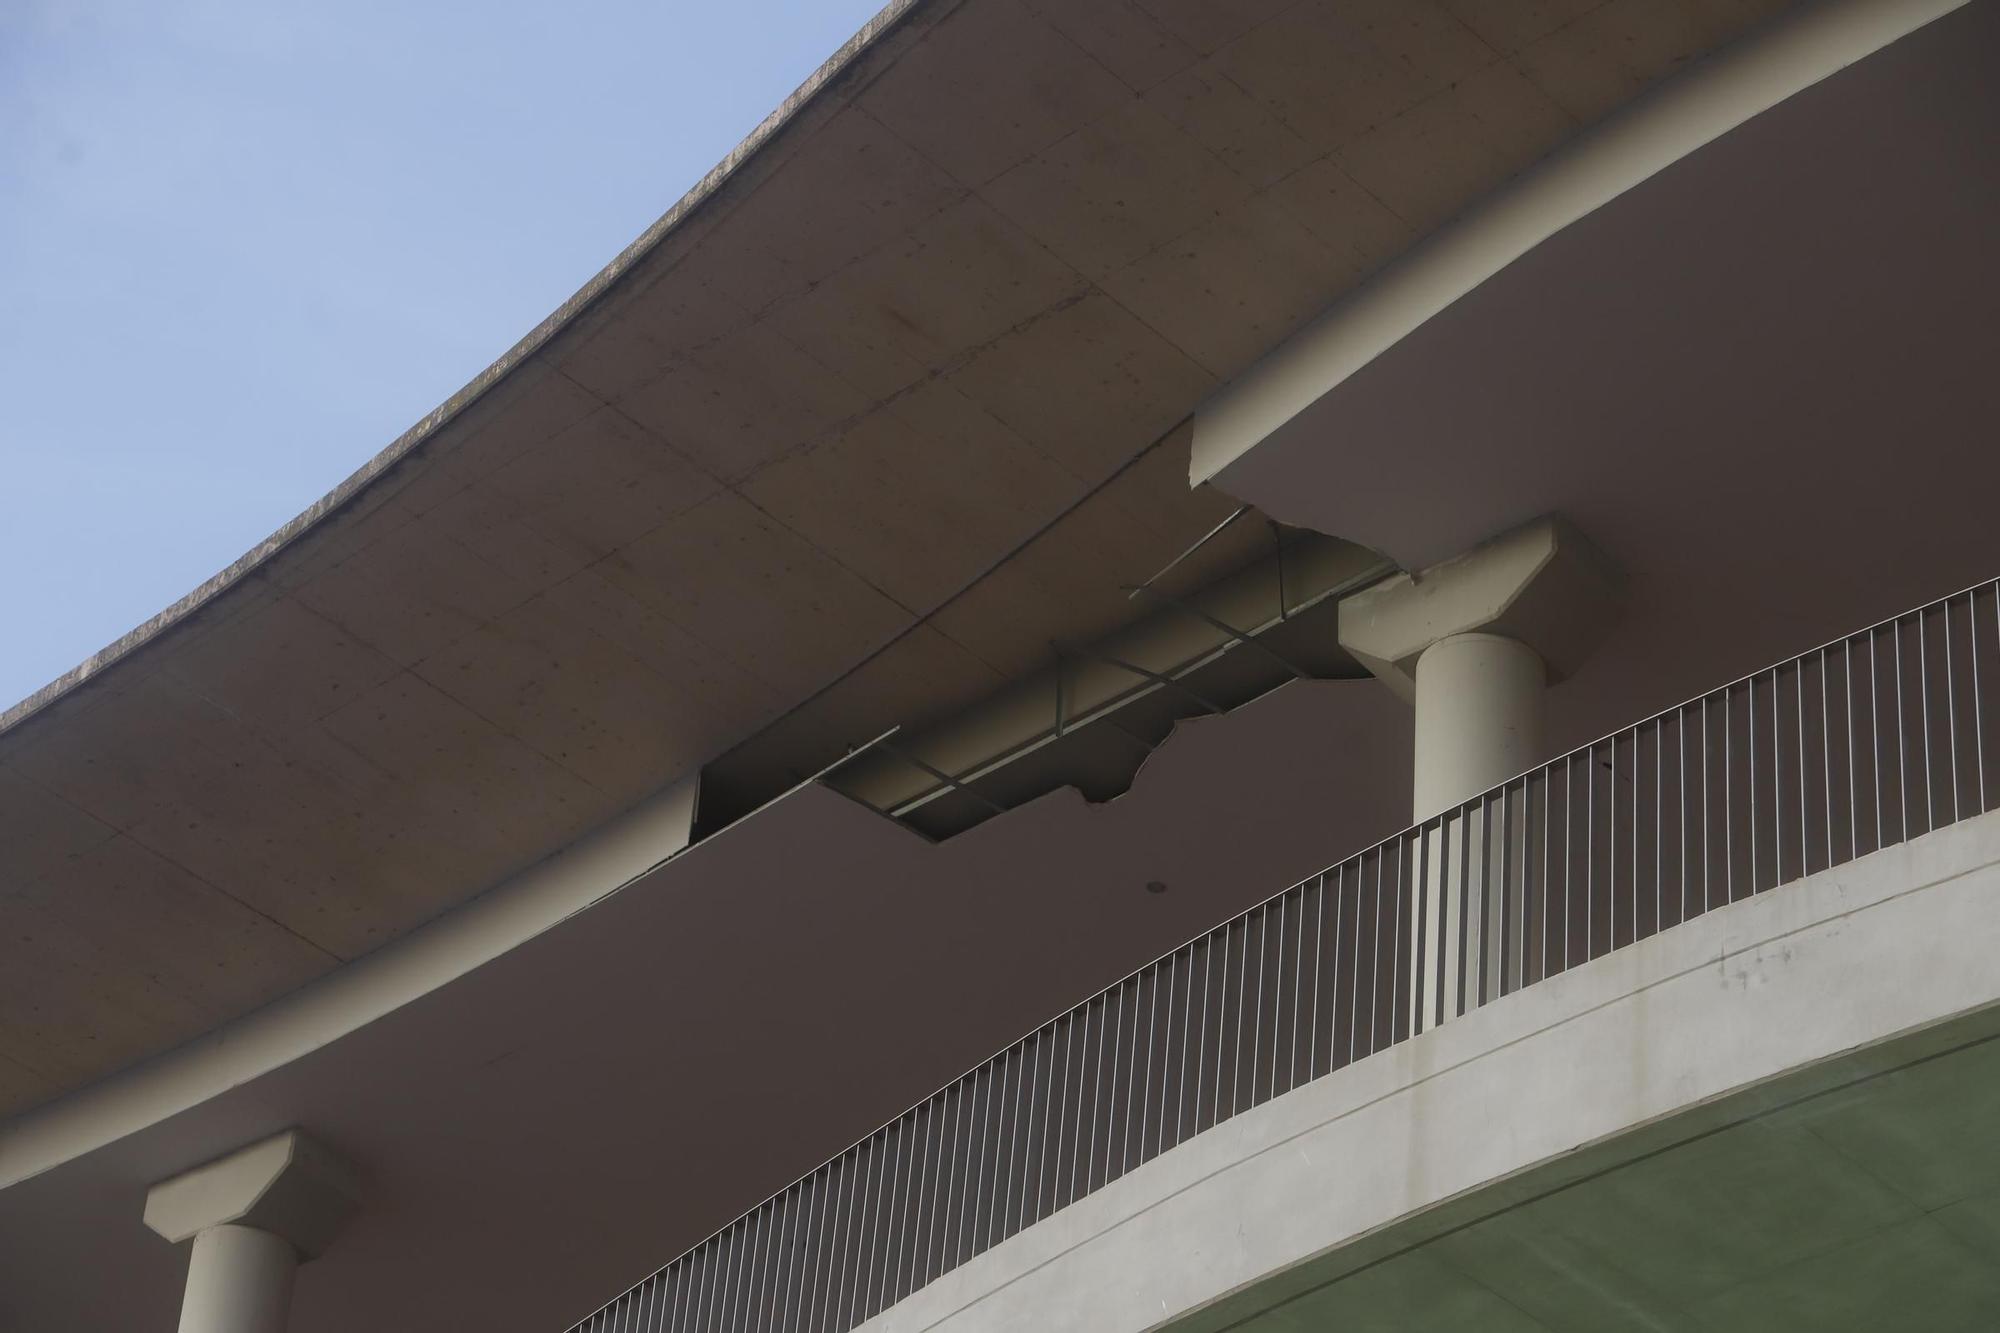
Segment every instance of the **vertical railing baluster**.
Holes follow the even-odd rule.
[[[1883,635],[1877,627],[1868,631],[1868,742],[1872,751],[1868,763],[1876,784],[1876,844],[1873,851],[1882,851],[1882,702],[1882,671],[1876,655],[1876,641]]]
[[[1471,915],[1473,908],[1470,891],[1471,804],[1461,804],[1457,817],[1461,829],[1458,909],[1456,919],[1456,948],[1453,964],[1455,972],[1455,1006],[1450,1010],[1452,1017],[1461,1016],[1469,1012],[1468,985],[1476,985],[1477,978],[1468,955],[1472,944],[1469,936]]]
[[[908,1258],[914,1235],[923,1145],[917,1130],[920,1108],[912,1107],[901,1123],[898,1163],[898,1197],[893,1250],[890,1254],[884,1308],[899,1301],[907,1293]]]
[[[687,1275],[686,1261],[687,1256],[685,1252],[658,1275],[659,1293],[653,1314],[651,1329],[652,1333],[676,1333],[680,1318],[681,1298]],[[774,1329],[782,1333],[785,1326],[774,1323]]]
[[[1636,723],[1631,729],[1631,744],[1630,857],[1630,943],[1639,940],[1640,871],[1640,804],[1642,777],[1641,748],[1641,731]]]
[[[1017,1186],[1025,1174],[1026,1154],[1032,1144],[1024,1145],[1024,1131],[1032,1122],[1033,1097],[1030,1037],[1017,1044],[1009,1057],[1013,1067],[1014,1092],[1007,1116],[1007,1146],[1005,1180],[995,1192],[995,1219],[993,1234],[997,1243],[1013,1234],[1012,1220],[1016,1213],[1015,1194]]]
[[[1545,764],[1538,772],[1541,785],[1541,807],[1542,811],[1540,897],[1537,980],[1545,980],[1548,974],[1549,948],[1548,934],[1549,924],[1551,860],[1550,856],[1551,812],[1553,793],[1553,777],[1549,767]]]
[[[980,1220],[983,1213],[989,1146],[993,1138],[993,1097],[998,1068],[990,1062],[973,1076],[976,1084],[983,1073],[984,1091],[974,1102],[976,1130],[968,1138],[968,1187],[965,1194],[959,1262],[963,1263],[980,1250]]]
[[[1061,1028],[1059,1055],[1056,1035],[1052,1029],[1049,1044],[1049,1101],[1045,1115],[1042,1178],[1038,1180],[1035,1216],[1039,1219],[1050,1216],[1062,1207],[1064,1147],[1070,1108],[1070,1082],[1077,1011],[1073,1009],[1059,1020]]]
[[[1146,1092],[1141,1124],[1141,1161],[1150,1160],[1145,1148],[1145,1131],[1151,1123],[1151,1083],[1154,1055],[1160,1055],[1160,1092],[1159,1119],[1152,1156],[1157,1156],[1163,1149],[1173,1024],[1172,1004],[1178,953],[1168,955],[1166,962],[1165,984],[1167,992],[1166,1026],[1163,1033],[1156,1033],[1161,982],[1158,963],[1153,968],[1154,982],[1149,1009],[1145,1082]]]
[[[1450,915],[1448,908],[1451,901],[1451,830],[1455,822],[1448,813],[1437,816],[1439,849],[1439,889],[1436,898],[1436,920],[1432,934],[1436,937],[1435,968],[1431,987],[1435,1026],[1445,1022],[1448,982],[1448,960],[1447,925]],[[1461,823],[1460,844],[1464,843],[1463,827]]]
[[[1244,917],[1236,951],[1236,1035],[1230,1039],[1230,1118],[1242,1109],[1242,1090],[1244,1086],[1244,1005],[1250,996],[1250,919]],[[1216,1078],[1223,1074],[1216,1069]]]
[[[1795,692],[1795,718],[1797,734],[1797,757],[1800,829],[1798,878],[1810,874],[1809,852],[1808,767],[1805,708],[1806,674],[1803,660],[1794,666],[1793,677]]]
[[[1909,839],[1909,787],[1907,775],[1908,746],[1905,731],[1905,707],[1903,683],[1903,652],[1901,644],[1901,617],[1893,621],[1896,712],[1896,729],[1898,765],[1899,811],[1899,843]]]
[[[842,1159],[841,1183],[837,1194],[830,1245],[831,1263],[828,1274],[822,1321],[827,1330],[840,1330],[842,1303],[847,1293],[848,1276],[850,1272],[849,1251],[853,1215],[860,1193],[861,1145],[856,1144]]]
[[[1511,876],[1513,831],[1512,804],[1503,785],[1500,794],[1500,869],[1498,893],[1494,893],[1489,880],[1486,896],[1489,908],[1498,905],[1498,939],[1490,942],[1482,952],[1491,952],[1497,944],[1498,959],[1495,995],[1503,996],[1509,993],[1509,968],[1508,935],[1513,926],[1513,909]],[[1490,920],[1495,913],[1488,909],[1486,914]]]
[[[1653,721],[1655,769],[1654,795],[1655,799],[1655,818],[1653,824],[1653,836],[1655,855],[1654,895],[1655,899],[1654,934],[1664,928],[1663,907],[1664,894],[1663,889],[1664,846],[1663,825],[1663,762],[1662,719],[1656,717]]]
[[[1401,966],[1404,948],[1402,937],[1403,904],[1406,894],[1403,878],[1404,864],[1403,841],[1399,836],[1396,841],[1396,859],[1393,886],[1391,890],[1393,924],[1390,943],[1391,968],[1388,1001],[1388,1044],[1394,1044],[1398,1039],[1396,1034],[1398,1017],[1403,1008],[1400,990],[1402,970]]]
[[[742,1279],[739,1285],[731,1325],[738,1333],[753,1326],[755,1315],[754,1307],[763,1269],[763,1251],[768,1242],[766,1231],[766,1213],[760,1208],[750,1214],[745,1243],[745,1259]]]
[[[1199,1080],[1196,1023],[1196,991],[1195,960],[1198,941],[1191,941],[1186,949],[1181,981],[1181,1037],[1176,1055],[1178,1067],[1173,1112],[1173,1130],[1169,1146],[1177,1146],[1186,1140],[1190,1104],[1194,1105],[1196,1119],[1199,1114],[1197,1085]]]
[[[746,1249],[745,1273],[740,1292],[740,1300],[733,1323],[738,1331],[750,1327],[755,1316],[753,1309],[763,1270],[763,1250],[768,1243],[765,1212],[760,1208],[751,1214],[750,1234]]]
[[[1083,1034],[1078,1046],[1076,1066],[1077,1082],[1074,1135],[1071,1147],[1069,1201],[1073,1203],[1079,1195],[1078,1186],[1079,1166],[1083,1159],[1086,1132],[1084,1126],[1084,1106],[1086,1099],[1084,1087],[1084,1071],[1089,1062],[1092,1024],[1092,1002],[1087,1001],[1083,1007]]]
[[[966,1113],[970,1099],[970,1075],[965,1075],[953,1085],[950,1115],[940,1157],[942,1195],[936,1215],[939,1244],[937,1273],[941,1276],[955,1266],[958,1246],[959,1193],[958,1184],[965,1155],[960,1148],[962,1126],[970,1127]]]
[[[1120,1176],[1131,1169],[1130,1151],[1135,1107],[1138,1103],[1139,1039],[1139,1020],[1140,996],[1145,986],[1147,973],[1143,970],[1131,979],[1131,1037],[1123,1070],[1126,1091],[1122,1118],[1123,1124],[1119,1138]]]
[[[911,1292],[930,1281],[930,1264],[936,1221],[936,1195],[938,1170],[942,1160],[939,1115],[943,1095],[935,1094],[924,1102],[924,1127],[921,1140],[922,1161],[916,1180],[916,1206],[911,1235]]]
[[[1823,801],[1823,829],[1825,845],[1825,860],[1823,869],[1833,866],[1833,824],[1830,720],[1826,666],[1826,650],[1823,646],[1819,652],[1820,698],[1821,720],[1820,742],[1822,751]]]
[[[1115,1016],[1112,1021],[1112,1034],[1110,1096],[1106,1104],[1104,1171],[1099,1183],[1108,1183],[1113,1177],[1111,1169],[1113,1153],[1117,1135],[1114,1131],[1120,1118],[1118,1112],[1120,1060],[1124,1034],[1125,1000],[1126,983],[1120,982],[1115,989],[1117,1004]]]
[[[1845,756],[1848,791],[1847,819],[1849,836],[1849,861],[1858,857],[1858,834],[1859,816],[1856,779],[1857,758],[1855,752],[1853,667],[1855,642],[1851,637],[1843,641],[1842,656],[1845,682],[1844,691],[1846,738]]]
[[[1303,972],[1305,929],[1306,889],[1303,883],[1298,890],[1299,901],[1298,922],[1295,936],[1291,1006],[1292,1030],[1288,1053],[1289,1059],[1287,1082],[1287,1092],[1298,1087],[1297,1062],[1301,1024],[1301,1002],[1304,993]]]
[[[914,1224],[915,1189],[922,1145],[917,1135],[918,1108],[913,1107],[898,1123],[898,1139],[894,1215],[892,1229],[884,1247],[884,1279],[880,1309],[887,1309],[901,1300],[906,1291],[907,1257]]]
[[[1311,1021],[1308,1039],[1308,1081],[1316,1078],[1322,968],[1322,949],[1324,935],[1326,874],[1322,872],[1315,880],[1315,898],[1314,959],[1311,999]]]
[[[1256,911],[1258,920],[1256,978],[1250,993],[1253,1005],[1252,1036],[1250,1051],[1250,1077],[1248,1093],[1248,1104],[1253,1107],[1258,1104],[1257,1090],[1266,990],[1266,966],[1269,939],[1269,906],[1265,905]],[[1246,923],[1246,944],[1248,931]]]
[[[682,1279],[677,1297],[674,1328],[676,1333],[691,1329],[698,1318],[698,1304],[697,1291],[700,1271],[700,1257],[705,1251],[707,1242],[703,1241],[683,1259]]]
[[[744,1258],[743,1254],[745,1238],[741,1218],[724,1231],[722,1254],[717,1267],[717,1296],[711,1318],[711,1327],[726,1333],[732,1330]]]
[[[1771,726],[1773,847],[1775,860],[1772,887],[1786,881],[1783,870],[1783,854],[1785,843],[1783,824],[1788,803],[1782,790],[1782,713],[1780,701],[1780,670],[1774,667],[1771,672]],[[1801,828],[1801,855],[1803,851],[1804,832]]]
[[[1597,785],[1595,743],[1589,749],[1586,765],[1585,875],[1585,920],[1583,960],[1587,962],[1595,957],[1594,919],[1595,911],[1595,790]]]
[[[1680,878],[1680,904],[1677,924],[1685,923],[1689,917],[1690,871],[1690,829],[1687,774],[1687,748],[1686,741],[1688,714],[1687,705],[1676,709],[1676,721],[1678,748],[1677,771],[1680,799],[1677,832]]]
[[[1975,767],[1978,814],[1987,810],[1985,790],[1985,768],[1983,754],[1983,705],[1979,667],[1979,641],[1977,605],[1977,590],[1967,593],[1968,613],[1968,652],[1970,663]]]
[[[786,1333],[802,1333],[806,1326],[805,1312],[807,1291],[811,1283],[812,1266],[815,1258],[816,1226],[819,1197],[825,1182],[825,1168],[821,1167],[807,1182],[811,1199],[810,1204],[802,1204],[793,1279],[789,1285]],[[685,1326],[677,1316],[673,1333],[678,1333]],[[807,1191],[802,1189],[802,1198]]]
[[[1565,787],[1564,812],[1564,845],[1565,851],[1563,893],[1563,971],[1570,968],[1570,942],[1573,931],[1572,888],[1574,876],[1575,848],[1573,833],[1573,819],[1574,805],[1573,792],[1574,752],[1564,757]]]
[[[1711,827],[1712,781],[1709,747],[1710,739],[1709,705],[1713,695],[1704,695],[1701,701],[1701,741],[1700,745],[1702,821],[1702,900],[1704,914],[1712,908],[1712,848]]]
[[[1941,617],[1943,625],[1945,679],[1947,699],[1947,725],[1948,755],[1950,766],[1953,823],[1961,818],[1957,725],[1956,720],[1955,665],[1951,630],[1952,610],[1951,602],[1948,598],[1943,605]]]
[[[1749,753],[1749,815],[1748,822],[1750,865],[1750,893],[1753,897],[1758,890],[1757,819],[1757,749],[1755,699],[1756,691],[1754,681],[1746,690],[1748,717],[1746,731]]]
[[[865,1141],[855,1149],[855,1171],[857,1182],[853,1203],[849,1211],[842,1253],[841,1278],[836,1297],[836,1328],[852,1328],[856,1321],[855,1312],[860,1291],[865,1284],[867,1268],[866,1249],[870,1216],[880,1155],[877,1144]]]
[[[1380,987],[1380,965],[1383,907],[1383,881],[1386,859],[1386,853],[1378,846],[1375,850],[1375,884],[1370,922],[1370,966],[1368,992],[1368,1054],[1374,1054],[1378,1049],[1378,1003]]]
[[[1928,633],[1925,612],[1919,611],[1915,615],[1918,655],[1919,706],[1923,750],[1923,764],[1926,822],[1925,833],[1936,829],[1935,777],[1931,749],[1931,723],[1927,645]]]
[[[1607,875],[1608,919],[1607,952],[1617,947],[1618,855],[1618,794],[1617,790],[1619,749],[1618,734],[1614,733],[1609,739],[1609,758],[1606,807],[1608,828]]]
[[[1353,942],[1353,959],[1350,975],[1351,993],[1349,1015],[1349,1064],[1358,1058],[1358,1042],[1360,1030],[1360,1000],[1361,924],[1363,900],[1365,896],[1364,857],[1352,858],[1355,874],[1355,912]]]
[[[762,1205],[764,1216],[764,1233],[761,1239],[748,1323],[753,1329],[768,1330],[774,1325],[773,1312],[775,1308],[775,1272],[782,1249],[784,1224],[786,1216],[783,1204],[786,1194],[782,1193]]]

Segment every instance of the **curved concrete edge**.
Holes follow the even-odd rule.
[[[1559,149],[1382,271],[1216,393],[1195,415],[1190,470],[1191,485],[1212,481],[1228,491],[1227,467],[1262,442],[1286,432],[1311,405],[1426,322],[1543,241],[1737,126],[1966,3],[1962,0],[1831,0],[1808,6],[1759,35],[1717,54]]]
[[[1606,1165],[1696,1136],[1718,1117],[1748,1118],[1744,1104],[1779,1079],[1852,1080],[1888,1039],[1938,1031],[1963,1015],[2000,1016],[1992,943],[2000,934],[2000,813],[1992,813],[1714,912],[1549,980],[1283,1096],[1195,1138],[959,1268],[863,1326],[872,1332],[1041,1330],[1134,1333],[1187,1319],[1191,1328],[1229,1323],[1228,1299],[1330,1254],[1367,1263],[1386,1238],[1398,1249],[1458,1221],[1448,1204],[1490,1212]]]
[[[169,1052],[0,1124],[0,1190],[10,1187],[184,1111],[291,1062],[433,991],[535,937],[663,864],[690,845],[697,778],[673,786],[465,905],[245,1016]]]
[[[938,8],[941,0],[888,0],[885,6],[659,218],[566,301],[469,382],[301,513],[185,596],[24,699],[0,710],[1,735],[194,615],[221,594],[255,572],[319,524],[363,497],[374,481],[517,372],[551,340],[605,296],[694,215],[807,108],[828,87],[910,15],[923,6]]]

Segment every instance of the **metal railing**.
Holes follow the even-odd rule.
[[[1562,756],[1345,860],[1162,957],[1045,1024],[717,1232],[575,1326],[590,1333],[679,1333],[682,1329],[843,1333],[1001,1241],[1216,1124],[1467,1010],[1706,912],[1990,809],[1985,719],[2000,707],[2000,584],[1985,583],[1773,666]]]

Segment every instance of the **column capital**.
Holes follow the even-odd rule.
[[[332,1240],[359,1197],[355,1173],[345,1161],[297,1129],[288,1129],[154,1185],[148,1192],[143,1217],[148,1227],[172,1242],[185,1241],[214,1226],[237,1225],[272,1233],[291,1245],[302,1260],[317,1257]]]
[[[1611,565],[1578,529],[1560,516],[1550,515],[1532,521],[1418,573],[1397,575],[1347,598],[1340,606],[1339,637],[1342,647],[1407,700],[1414,700],[1416,660],[1433,644],[1456,635],[1482,633],[1518,640],[1542,658],[1550,685],[1569,675],[1597,644],[1615,612],[1620,582]]]

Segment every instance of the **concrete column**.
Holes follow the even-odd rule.
[[[1427,837],[1429,878],[1413,884],[1412,921],[1424,923],[1411,937],[1412,1031],[1496,996],[1510,949],[1517,956],[1524,923],[1487,889],[1509,814],[1521,818],[1521,797],[1513,791],[1474,809],[1448,814],[1539,762],[1546,671],[1539,653],[1517,639],[1478,632],[1448,635],[1425,649],[1415,664],[1413,823],[1444,815],[1437,830]],[[1465,957],[1461,1002],[1460,954]]]
[[[1427,870],[1412,882],[1409,921],[1410,1026],[1416,1031],[1498,996],[1511,959],[1517,972],[1525,938],[1524,904],[1487,889],[1503,879],[1506,831],[1524,822],[1526,796],[1516,787],[1481,802],[1480,796],[1542,761],[1544,691],[1571,672],[1593,647],[1615,601],[1616,583],[1605,563],[1576,530],[1558,518],[1545,517],[1419,574],[1398,576],[1348,598],[1341,606],[1341,642],[1363,665],[1414,705],[1413,822],[1437,819],[1421,850]]]
[[[146,1225],[172,1242],[193,1239],[178,1333],[285,1333],[296,1266],[319,1255],[344,1223],[357,1194],[353,1172],[343,1161],[296,1130],[287,1130],[163,1181],[149,1190],[145,1210]]]
[[[192,1246],[178,1333],[284,1333],[298,1256],[288,1240],[252,1227],[226,1224],[207,1228],[197,1233]]]
[[[1520,641],[1489,633],[1457,633],[1439,640],[1420,653],[1415,670],[1415,729],[1413,822],[1431,817],[1526,770],[1540,759],[1546,669],[1537,651]]]

